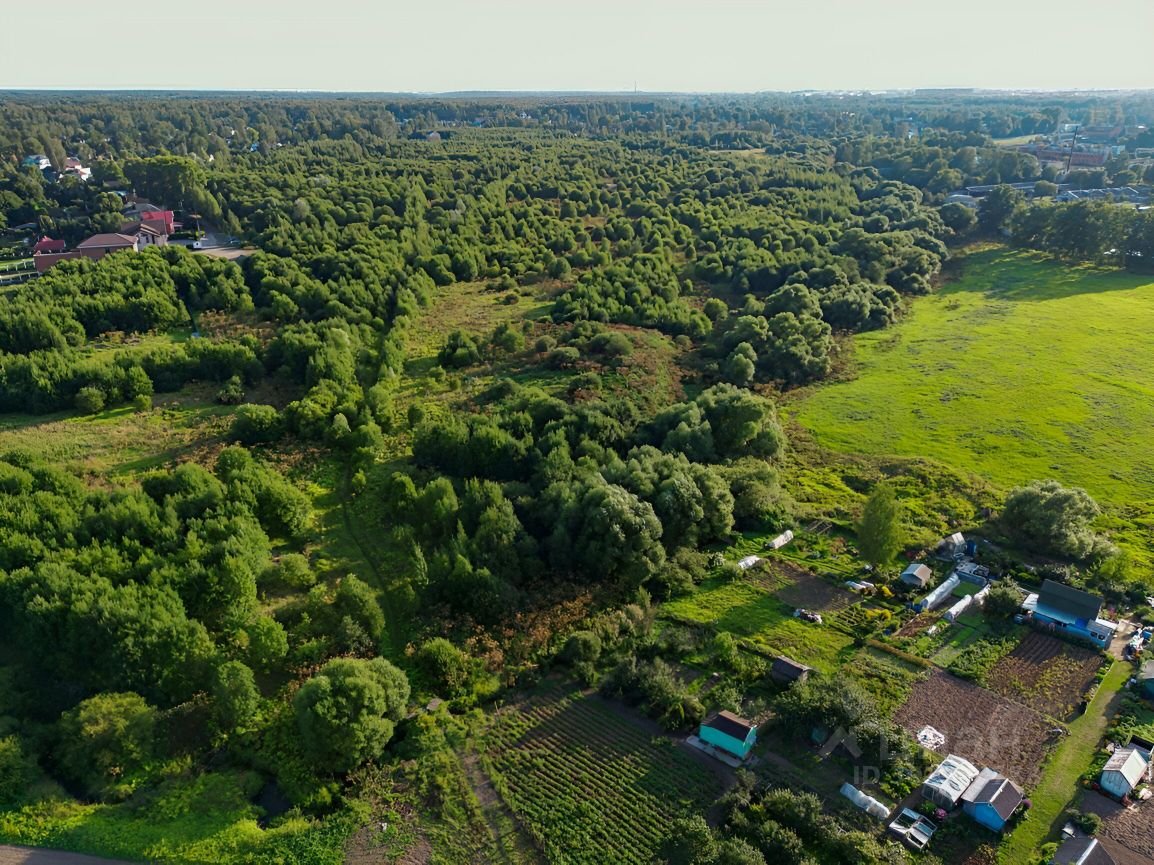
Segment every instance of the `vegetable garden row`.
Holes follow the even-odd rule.
[[[673,816],[706,809],[720,788],[716,777],[663,735],[656,735],[614,711],[598,698],[575,692],[556,691],[499,712],[484,740],[485,760],[495,788],[554,863],[600,865],[605,862],[649,863]]]

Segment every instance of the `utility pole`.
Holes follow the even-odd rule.
[[[1078,134],[1081,125],[1075,125],[1073,136],[1070,145],[1070,150],[1068,155],[1065,174],[1068,175],[1070,171],[1072,162],[1072,158]]]

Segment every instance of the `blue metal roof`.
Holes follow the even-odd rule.
[[[1043,617],[1052,621],[1059,622],[1068,625],[1074,625],[1079,621],[1076,617],[1067,612],[1044,604],[1039,601],[1034,611],[1035,617]],[[1084,624],[1086,620],[1081,620]]]

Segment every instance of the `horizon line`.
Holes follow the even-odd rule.
[[[962,85],[836,88],[802,88],[787,90],[652,90],[630,89],[610,90],[588,89],[499,89],[447,90],[373,90],[282,87],[278,88],[256,87],[203,88],[178,86],[164,87],[38,86],[0,85],[0,93],[60,93],[64,94],[137,93],[159,94],[170,93],[197,94],[350,95],[416,97],[422,98],[439,97],[562,96],[681,96],[848,95],[914,94],[918,92],[1014,94],[1032,94],[1037,95],[1079,93],[1154,93],[1154,87],[1045,87],[1013,86],[995,87]]]

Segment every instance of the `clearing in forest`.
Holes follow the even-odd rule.
[[[824,673],[834,673],[854,652],[852,637],[832,627],[830,623],[816,624],[794,617],[795,607],[766,592],[763,587],[746,579],[729,580],[714,577],[705,580],[693,594],[670,601],[662,606],[663,615],[702,623],[740,638],[746,638],[767,652],[785,654]]]
[[[499,711],[484,738],[482,760],[498,794],[551,861],[588,865],[607,863],[649,863],[674,817],[704,811],[720,791],[720,777],[679,745],[640,719],[633,719],[594,696],[587,696],[578,691],[554,689]]]

